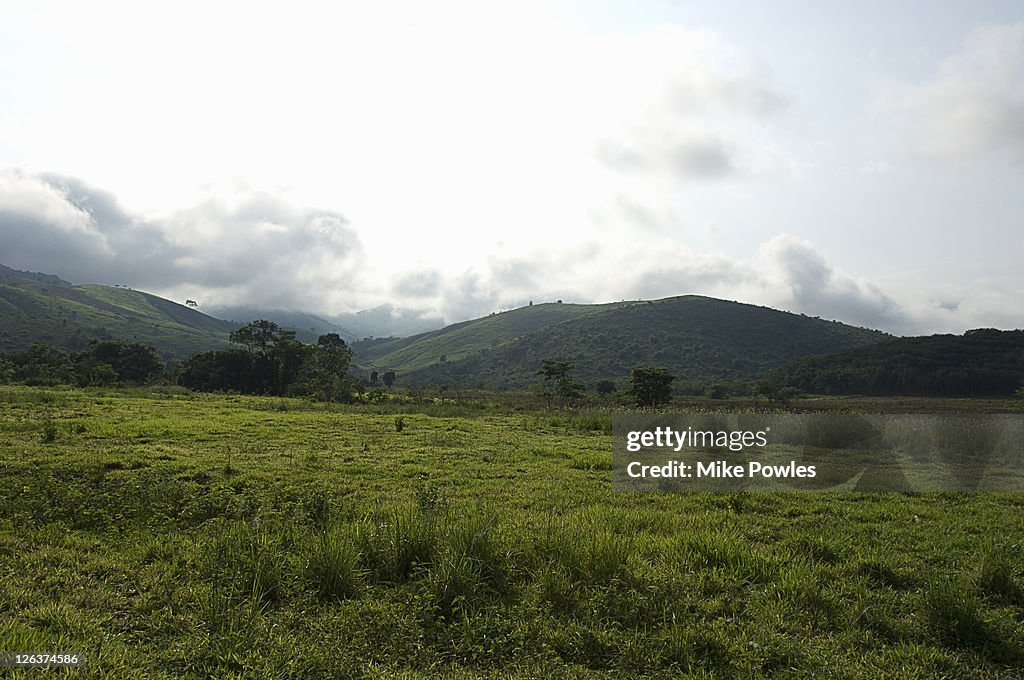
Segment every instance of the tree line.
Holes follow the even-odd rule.
[[[296,341],[295,333],[267,320],[256,320],[231,333],[229,338],[234,347],[223,350],[196,352],[180,364],[172,375],[167,373],[163,362],[153,347],[144,343],[109,340],[94,341],[80,352],[65,352],[42,342],[33,343],[27,350],[0,356],[0,382],[15,382],[33,385],[75,384],[79,386],[144,385],[167,380],[197,391],[230,391],[248,394],[282,396],[307,396],[326,401],[345,401],[351,399],[356,385],[348,373],[353,357],[352,351],[336,332],[320,336],[315,346]]]
[[[165,371],[164,363],[152,346],[143,343],[106,340],[95,340],[83,350],[76,352],[65,352],[42,342],[36,342],[23,351],[0,356],[0,382],[14,382],[42,386],[64,384],[72,384],[80,386],[107,386],[117,384],[141,385],[148,384],[164,375]]]
[[[666,368],[644,366],[635,368],[631,372],[630,380],[631,386],[627,394],[629,399],[636,405],[642,407],[656,407],[668,404],[672,397],[672,386],[675,376]],[[546,405],[551,406],[553,401],[557,400],[563,405],[573,405],[584,397],[585,386],[569,375],[575,366],[570,362],[545,359],[538,373],[543,379],[541,394],[545,399]],[[611,395],[617,389],[613,381],[601,380],[596,385],[596,391],[603,396]]]
[[[994,329],[974,329],[961,336],[943,335],[898,338],[832,355],[797,360],[767,376],[777,384],[790,386],[800,391],[821,394],[899,395],[996,397],[1012,395],[1024,385],[1024,331],[1002,331]]]

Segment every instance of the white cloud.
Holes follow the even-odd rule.
[[[1024,22],[1010,24],[982,26],[969,33],[958,50],[943,60],[931,77],[921,82],[909,83],[885,77],[875,82],[871,112],[875,118],[877,141],[886,147],[928,159],[954,163],[990,155],[1001,156],[1017,163],[1024,162]]]
[[[687,30],[677,27],[664,27],[650,32],[632,36],[614,52],[628,67],[610,68],[612,77],[606,85],[617,100],[604,105],[615,113],[605,129],[598,131],[595,152],[601,161],[619,172],[641,172],[676,180],[711,179],[776,170],[789,163],[778,151],[776,121],[790,106],[790,98],[777,86],[771,69],[724,40],[721,35],[705,30]]]
[[[556,242],[512,242],[494,245],[458,268],[422,263],[407,267],[372,258],[363,245],[360,230],[337,212],[311,208],[289,199],[287,193],[237,186],[162,217],[146,219],[122,209],[114,196],[74,178],[0,171],[0,262],[10,266],[56,274],[74,281],[125,284],[181,300],[192,297],[207,306],[245,305],[333,315],[390,303],[401,314],[440,316],[450,323],[537,301],[598,302],[699,294],[759,304],[901,333],[957,331],[980,326],[1017,327],[1024,316],[1024,295],[1012,276],[976,288],[948,286],[940,290],[904,281],[897,296],[886,292],[874,282],[845,273],[830,263],[812,243],[784,233],[767,240],[748,259],[704,251],[679,244],[666,230],[652,229],[643,241],[613,230],[567,245]],[[671,214],[652,217],[653,222],[675,223]]]
[[[72,281],[128,285],[161,292],[180,298],[196,298],[198,289],[221,304],[253,302],[269,306],[285,305],[308,309],[321,309],[336,305],[359,280],[358,272],[362,262],[361,244],[354,230],[339,213],[292,205],[282,195],[237,187],[233,191],[159,218],[146,219],[123,210],[114,196],[69,176],[31,175],[16,170],[0,171],[0,261],[14,267],[57,274]]]

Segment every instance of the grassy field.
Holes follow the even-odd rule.
[[[329,406],[293,400],[191,394],[174,388],[116,391],[0,387],[0,651],[81,651],[88,665],[68,674],[89,677],[724,677],[1022,677],[1024,653],[1024,494],[721,494],[633,495],[611,493],[609,416],[594,412],[517,412],[485,405]]]

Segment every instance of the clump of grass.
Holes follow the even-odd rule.
[[[1024,604],[1024,593],[1014,578],[1013,562],[1004,549],[990,544],[983,552],[977,569],[976,580],[978,588],[984,596],[998,603],[1014,605]]]
[[[552,560],[569,574],[573,581],[581,584],[604,585],[617,581],[629,581],[633,578],[628,562],[631,545],[627,537],[617,535],[597,518],[593,522],[587,518],[573,517],[555,524],[549,524],[537,541],[537,549],[541,556]]]
[[[943,643],[956,647],[972,648],[983,647],[988,637],[986,625],[981,616],[981,603],[966,584],[956,579],[947,578],[933,582],[925,593],[924,602],[926,619],[931,630]]]
[[[477,509],[463,515],[447,514],[436,519],[436,544],[426,583],[427,594],[439,619],[449,620],[457,613],[467,613],[473,611],[477,604],[489,598],[500,597],[510,592],[514,582],[513,564],[516,559],[516,552],[500,531],[495,516]]]
[[[353,598],[357,595],[362,583],[363,577],[359,562],[360,556],[348,527],[338,526],[317,534],[312,547],[306,569],[307,580],[322,601],[328,602]]]
[[[795,558],[803,558],[813,562],[828,564],[835,564],[839,559],[839,554],[833,544],[821,536],[800,536],[788,542],[788,547]]]
[[[895,570],[878,557],[868,557],[857,562],[853,572],[857,575],[864,577],[872,584],[900,589],[909,587],[914,582],[911,578],[902,574]]]
[[[434,519],[414,508],[401,507],[371,517],[356,526],[355,541],[359,551],[363,555],[367,569],[381,582],[404,582],[421,570],[429,567],[436,553],[437,536]]]
[[[228,521],[218,525],[214,530],[206,551],[206,571],[211,580],[230,601],[239,602],[250,599],[263,605],[272,605],[282,601],[285,585],[284,562],[281,557],[285,552],[279,535],[268,527],[254,527],[242,521]]]
[[[697,568],[706,569],[720,568],[745,581],[756,582],[765,582],[777,575],[777,568],[773,562],[754,551],[746,541],[730,532],[715,533],[706,530],[695,532],[683,538],[679,548],[686,562]]]
[[[304,513],[309,523],[318,531],[323,532],[327,530],[332,514],[332,510],[330,498],[326,494],[321,491],[313,491],[310,495],[304,498],[302,502]]]
[[[447,500],[444,496],[439,486],[434,482],[428,479],[422,479],[415,485],[415,494],[417,506],[422,513],[426,514],[435,512],[440,509],[444,508],[447,504]]]
[[[55,423],[51,418],[47,417],[43,421],[40,434],[40,440],[44,443],[52,443],[57,439],[58,429]]]
[[[496,593],[506,593],[511,584],[513,576],[512,562],[516,552],[501,533],[495,516],[481,511],[476,511],[455,520],[450,514],[447,530],[443,537],[443,551],[447,553],[466,556],[474,565],[479,575],[481,585]]]
[[[433,604],[439,617],[444,620],[451,619],[456,612],[463,612],[469,609],[474,594],[478,591],[481,578],[479,567],[469,556],[454,551],[442,555],[435,561],[430,573],[429,586]]]

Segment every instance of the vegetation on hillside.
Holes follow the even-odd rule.
[[[529,387],[543,359],[573,362],[577,379],[592,386],[602,379],[626,381],[634,367],[645,365],[664,366],[682,381],[698,379],[748,380],[799,357],[817,355],[876,342],[888,337],[883,333],[761,307],[696,296],[687,296],[647,302],[597,306],[591,311],[557,323],[547,324],[511,339],[497,334],[488,344],[488,318],[466,323],[464,332],[476,329],[473,347],[448,344],[441,353],[430,334],[404,340],[402,352],[384,352],[388,345],[377,345],[373,358],[376,365],[387,365],[402,372],[406,382],[514,388]],[[533,315],[537,310],[565,305],[538,305],[494,316]],[[414,370],[402,363],[415,352],[419,362],[431,357],[432,364]],[[363,364],[366,359],[357,352],[356,362]]]
[[[1,268],[0,273],[0,352],[23,351],[35,342],[43,342],[58,349],[74,351],[84,350],[92,340],[113,340],[144,343],[156,347],[165,361],[179,360],[197,351],[227,347],[229,333],[237,325],[210,317],[187,307],[150,294],[124,288],[95,285],[74,286],[56,277]]]
[[[548,303],[528,306],[450,325],[442,329],[404,338],[368,339],[352,344],[358,363],[364,366],[396,368],[406,373],[428,368],[434,364],[457,362],[499,345],[524,337],[553,325],[630,303],[618,303],[607,305],[595,305]]]
[[[869,346],[823,356],[797,360],[772,374],[770,379],[778,384],[791,386],[805,392],[823,394],[969,396],[1011,396],[1024,385],[1024,331],[1001,331],[993,329],[976,329],[959,336],[951,335],[895,338]]]

